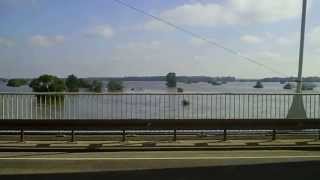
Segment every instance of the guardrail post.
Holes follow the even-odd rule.
[[[122,130],[122,140],[123,142],[126,141],[126,134],[125,130]]]
[[[75,131],[73,129],[71,132],[71,142],[75,142]]]
[[[273,130],[272,135],[272,140],[276,140],[276,130]]]
[[[177,139],[177,133],[175,128],[174,131],[173,141],[176,141]]]
[[[224,129],[223,136],[223,141],[227,141],[227,129]]]
[[[24,130],[22,128],[20,131],[20,142],[24,142]]]

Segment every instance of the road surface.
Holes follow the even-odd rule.
[[[272,178],[281,179],[318,179],[320,176],[320,152],[316,151],[257,150],[245,151],[167,151],[133,152],[95,152],[79,153],[57,152],[0,152],[0,179],[78,179],[93,179],[97,178],[120,179],[202,179],[234,179],[238,178],[255,179],[268,179]]]

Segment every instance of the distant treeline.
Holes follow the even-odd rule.
[[[294,82],[298,79],[295,77],[282,78],[280,77],[273,77],[271,78],[264,78],[260,81],[265,82]],[[320,77],[304,77],[303,80],[305,82],[320,82]]]
[[[236,81],[245,82],[254,82],[260,80],[258,81],[265,82],[292,82],[296,81],[296,77],[270,77],[259,79],[243,79],[230,76],[215,77],[205,76],[176,76],[177,83],[178,82],[190,83],[201,82],[210,82],[214,81],[227,82],[232,82]],[[81,78],[82,80],[93,81],[95,80],[100,81],[109,81],[113,80],[118,81],[166,81],[166,76],[130,76],[126,77],[95,77]],[[303,81],[308,82],[320,82],[320,77],[313,76],[311,77],[307,77],[303,78]],[[5,82],[9,81],[9,79],[1,78],[0,77],[0,81]],[[30,82],[33,79],[24,78],[20,78]],[[67,78],[60,78],[64,80]]]
[[[254,82],[258,81],[265,82],[294,82],[296,81],[296,77],[270,77],[259,79],[243,79],[230,76],[215,77],[205,76],[177,76],[176,78],[177,82],[195,83],[196,82],[210,82],[214,81],[227,82],[241,81],[239,82]],[[98,77],[84,78],[86,79],[93,80],[108,81],[112,80],[127,81],[166,81],[166,76],[135,76],[137,77],[131,76],[133,77]],[[310,76],[312,77],[305,77],[304,76],[303,81],[308,82],[320,82],[320,77]]]
[[[108,81],[112,80],[125,81],[166,81],[166,76],[133,76],[129,77],[96,77],[88,78],[86,79],[93,80]],[[227,76],[228,77],[218,77],[200,76],[176,76],[177,83],[178,82],[202,82],[221,81],[225,81],[229,82],[236,81],[236,78]]]

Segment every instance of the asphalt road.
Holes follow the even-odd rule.
[[[131,179],[211,179],[234,179],[238,178],[255,179],[268,179],[272,178],[281,179],[319,179],[320,175],[320,152],[316,151],[264,151],[261,150],[257,151],[169,151],[147,152],[101,152],[77,153],[55,152],[45,152],[41,153],[37,152],[0,152],[0,179],[79,179]]]

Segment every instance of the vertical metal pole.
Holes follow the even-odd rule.
[[[38,117],[38,100],[36,95],[35,98],[36,96],[35,103],[35,118],[37,121]]]
[[[224,129],[223,134],[223,141],[227,141],[227,129]]]
[[[43,104],[42,100],[42,96],[39,96],[40,100],[40,107],[39,112],[40,110],[40,119],[43,119],[43,109],[42,102]]]
[[[297,93],[301,93],[302,87],[302,69],[303,65],[304,47],[305,32],[306,16],[306,12],[307,4],[307,0],[303,0],[302,18],[301,27],[301,33],[300,46],[299,59],[299,63],[298,76],[297,87],[296,91]]]
[[[8,94],[6,97],[6,107],[7,115],[7,119],[10,119],[10,99]]]
[[[62,95],[59,95],[59,119],[62,119]],[[63,95],[63,97],[64,97],[64,96]]]
[[[174,134],[173,141],[176,141],[177,139],[177,133],[175,128],[174,130]]]
[[[122,140],[123,142],[126,141],[126,134],[125,130],[122,130]]]
[[[2,119],[4,119],[4,94],[2,97]],[[320,102],[320,101],[319,100],[319,102]]]
[[[272,135],[272,140],[276,140],[276,130],[273,130]]]
[[[24,142],[24,130],[22,128],[20,131],[20,142]]]
[[[299,94],[302,92],[302,70],[303,64],[304,46],[305,32],[306,16],[307,4],[307,0],[303,0],[302,15],[300,42],[299,59],[299,64],[298,73],[297,86],[296,93],[300,93],[296,95],[294,95],[293,100],[291,107],[287,116],[288,119],[293,119],[297,118],[300,119],[304,119],[307,117],[306,114],[303,104],[303,100],[302,95]]]
[[[44,105],[45,114],[44,117],[45,115],[44,119],[48,119],[47,116],[47,95],[44,95],[45,99],[44,98],[45,107]]]
[[[18,95],[16,95],[16,119],[19,119],[19,108]]]
[[[33,104],[32,99],[32,95],[28,97],[30,97],[30,119],[34,118],[33,117],[33,109],[32,108]]]
[[[13,100],[14,99],[14,96],[13,95],[11,95],[11,118],[14,119],[14,100]],[[23,100],[23,99],[22,99]],[[23,101],[22,101],[23,102]],[[23,106],[22,107],[23,107]]]
[[[73,129],[71,132],[71,142],[75,142],[75,131]]]
[[[50,95],[49,98],[49,117],[50,115],[49,119],[53,118],[52,117],[52,95]]]

